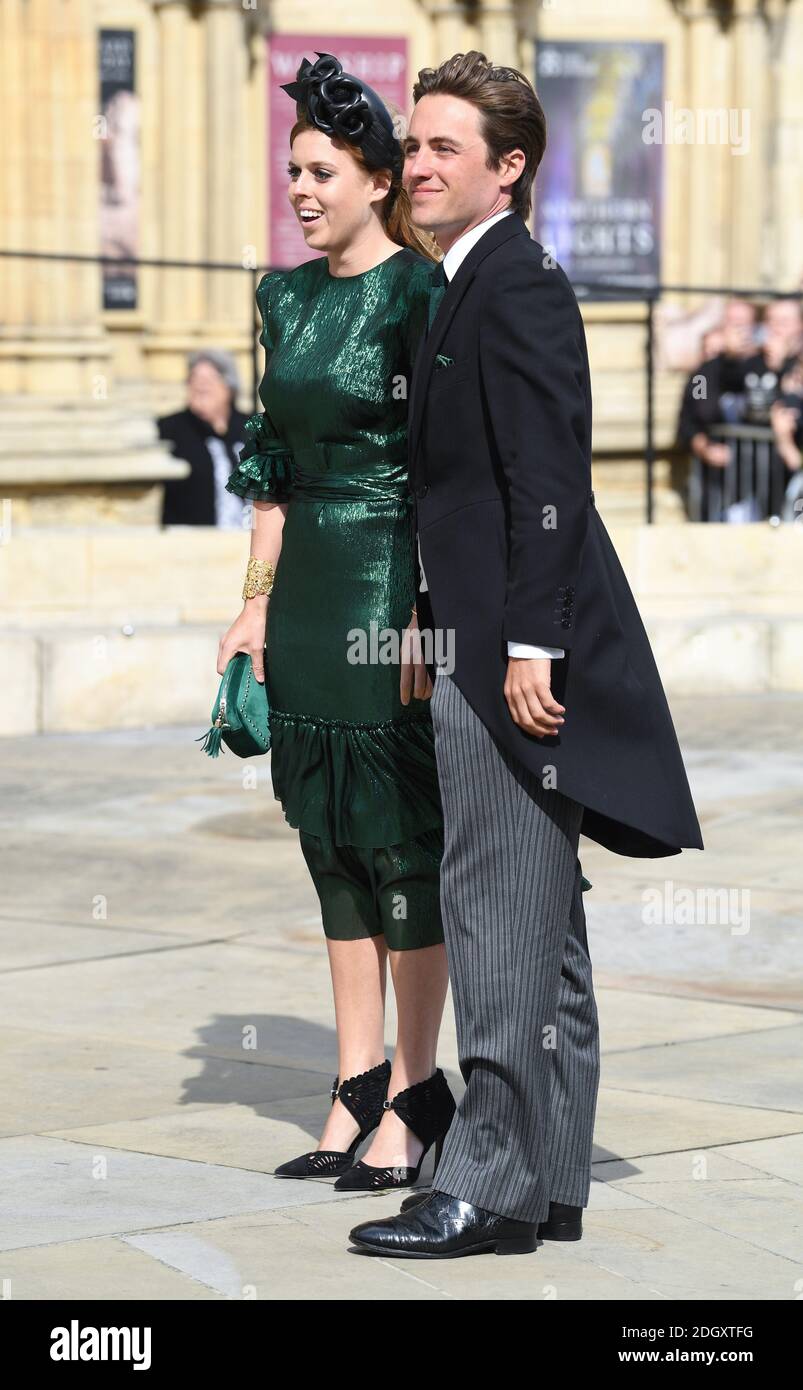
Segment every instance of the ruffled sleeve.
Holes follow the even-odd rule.
[[[231,474],[225,489],[247,500],[270,501],[288,501],[291,495],[293,455],[276,435],[266,415],[258,412],[248,418],[243,427],[247,440],[240,454],[237,467]]]
[[[281,502],[289,500],[292,488],[293,472],[293,454],[278,435],[267,413],[257,412],[248,418],[243,427],[246,440],[240,454],[237,466],[230,475],[226,484],[226,490],[248,500]],[[268,272],[257,287],[256,298],[262,320],[261,342],[265,349],[265,373],[275,344],[270,319],[270,283],[280,272]]]

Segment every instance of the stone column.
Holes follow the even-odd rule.
[[[771,171],[767,174],[771,181],[772,196],[769,221],[773,232],[772,283],[779,288],[803,287],[803,124],[803,82],[801,78],[801,54],[803,50],[803,0],[768,0],[768,12],[773,23],[772,66],[772,87],[774,98],[775,138]]]
[[[724,161],[737,159],[723,145],[699,143],[674,145],[673,158],[686,168],[685,190],[688,213],[686,240],[687,282],[700,285],[722,285],[728,283],[730,228],[733,215]],[[674,100],[675,111],[682,104],[695,114],[712,108],[728,110],[730,106],[730,40],[711,13],[707,0],[692,0],[684,13],[689,19],[686,29],[687,87],[685,101]]]
[[[512,0],[481,0],[479,12],[479,26],[480,48],[494,64],[515,67],[519,67],[519,52],[516,8]]]
[[[757,7],[749,6],[736,20],[731,31],[731,69],[730,108],[735,114],[745,153],[729,153],[726,174],[728,201],[734,215],[730,217],[727,278],[730,284],[755,284],[761,260],[761,242],[763,215],[767,200],[767,110],[769,85],[767,27]]]
[[[159,73],[159,107],[160,155],[154,201],[159,210],[156,255],[177,260],[243,262],[246,242],[249,143],[245,124],[249,107],[248,32],[239,0],[209,0],[201,7],[191,6],[187,0],[152,0],[157,20],[156,48]],[[173,268],[158,271],[149,328],[142,347],[152,379],[182,382],[188,352],[207,344],[238,352],[245,367],[250,346],[248,334],[248,281],[234,272]]]
[[[433,39],[432,58],[429,66],[437,67],[441,62],[455,54],[476,46],[476,38],[472,36],[471,27],[468,22],[465,7],[456,0],[428,0],[427,9],[433,23]]]
[[[207,145],[205,203],[206,257],[216,261],[242,261],[246,236],[247,145],[245,126],[247,82],[247,46],[242,9],[235,0],[210,0],[205,20],[207,106]],[[245,279],[232,273],[208,272],[206,299],[207,331],[230,335],[234,324],[242,334]]]
[[[159,75],[157,122],[160,136],[160,157],[153,171],[157,186],[150,191],[158,211],[155,253],[160,258],[197,262],[206,258],[204,227],[205,208],[203,194],[205,174],[206,114],[202,79],[204,48],[203,21],[198,13],[190,13],[186,0],[153,0],[158,25],[153,46]],[[151,379],[182,381],[187,352],[197,345],[205,310],[205,272],[168,266],[153,273],[154,291],[152,298],[149,327],[143,338],[143,354]]]
[[[171,458],[159,442],[148,405],[127,406],[114,387],[111,352],[103,316],[100,266],[92,263],[0,259],[0,392],[3,398],[3,428],[0,432],[0,494],[11,501],[11,527],[153,522],[159,513],[161,478],[184,475],[187,466]],[[96,4],[91,0],[4,0],[0,6],[0,113],[3,147],[0,163],[0,243],[5,249],[99,254],[100,150],[96,124],[99,113]]]
[[[0,118],[4,135],[4,156],[0,164],[0,243],[4,249],[23,249],[28,243],[28,230],[26,226],[28,183],[26,160],[25,82],[23,64],[21,60],[26,9],[23,0],[8,0],[0,9]],[[19,332],[25,316],[25,280],[22,272],[25,262],[0,259],[0,387],[4,392],[18,388],[16,354],[23,350]]]
[[[2,115],[3,154],[0,163],[0,244],[5,249],[96,254],[100,147],[92,129],[97,110],[97,68],[91,0],[63,0],[55,7],[47,0],[4,0],[0,8],[0,108]],[[67,262],[3,259],[0,271],[0,390],[4,393],[90,400],[98,392],[98,378],[109,379],[109,349],[101,319],[100,267]]]

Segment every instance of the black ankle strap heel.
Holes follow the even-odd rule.
[[[360,1126],[359,1133],[346,1151],[324,1150],[310,1151],[279,1166],[274,1172],[274,1176],[302,1178],[328,1176],[345,1173],[349,1170],[357,1147],[380,1123],[391,1073],[391,1063],[386,1059],[383,1063],[365,1072],[349,1078],[338,1084],[339,1078],[335,1077],[330,1092],[333,1106],[338,1098]]]
[[[405,1166],[375,1167],[359,1160],[333,1184],[338,1191],[372,1190],[406,1187],[416,1182],[424,1159],[431,1145],[436,1143],[435,1168],[439,1162],[444,1139],[456,1109],[456,1104],[442,1070],[438,1067],[432,1076],[398,1093],[391,1100],[385,1099],[382,1109],[393,1109],[425,1147],[415,1169]]]

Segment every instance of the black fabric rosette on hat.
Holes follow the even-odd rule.
[[[313,64],[305,57],[297,70],[296,81],[281,86],[296,102],[298,117],[306,116],[317,129],[360,147],[367,166],[372,169],[388,168],[400,175],[403,161],[401,147],[389,112],[378,94],[366,83],[343,71],[342,65],[333,54],[316,52],[318,60]]]

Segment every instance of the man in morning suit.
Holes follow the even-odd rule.
[[[429,331],[417,353],[409,406],[410,482],[415,501],[421,572],[417,599],[418,627],[453,634],[453,669],[433,668],[431,653],[450,649],[448,641],[434,642],[409,673],[417,696],[432,679],[432,714],[445,829],[441,895],[464,1094],[449,1130],[431,1192],[407,1197],[398,1216],[359,1223],[350,1236],[359,1250],[396,1257],[441,1258],[487,1250],[516,1254],[536,1250],[538,1238],[579,1239],[590,1189],[593,1126],[599,1082],[599,1036],[582,897],[578,841],[581,833],[621,855],[658,857],[704,846],[666,698],[634,599],[596,506],[591,486],[591,392],[583,322],[567,276],[527,231],[532,185],[547,140],[543,110],[526,76],[472,51],[420,72],[405,150],[405,179],[415,224],[434,233],[445,257],[433,273]]]

